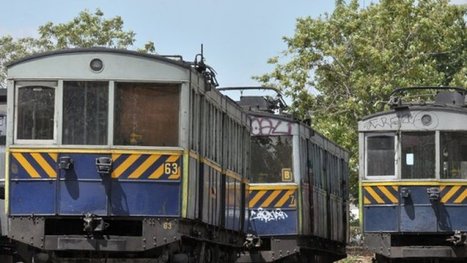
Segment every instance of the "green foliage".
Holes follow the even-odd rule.
[[[136,34],[132,31],[124,31],[123,26],[124,23],[120,15],[110,19],[104,19],[104,14],[101,10],[97,9],[94,13],[84,10],[77,17],[66,23],[56,24],[49,22],[39,27],[38,31],[39,37],[35,38],[30,37],[15,39],[8,35],[0,37],[0,84],[5,82],[6,75],[5,66],[10,62],[35,53],[66,48],[71,48],[80,47],[85,48],[98,46],[122,49],[126,49],[134,44]],[[148,53],[154,53],[155,49],[154,42],[149,42],[137,51]]]
[[[268,85],[282,88],[284,92],[292,98],[292,111],[298,117],[305,117],[311,112],[313,119],[313,127],[346,148],[351,152],[351,193],[357,197],[358,142],[357,133],[357,122],[364,116],[383,110],[393,88],[421,85],[446,85],[467,87],[466,73],[467,43],[465,21],[466,7],[449,5],[449,0],[384,0],[362,9],[356,0],[348,2],[337,0],[334,12],[315,19],[307,17],[297,19],[295,34],[291,37],[284,37],[287,48],[280,57],[274,57],[267,62],[276,66],[272,72],[255,78]]]

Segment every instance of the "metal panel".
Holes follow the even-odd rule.
[[[40,152],[29,153],[17,152],[12,152],[10,156],[9,172],[10,174],[10,194],[9,199],[10,205],[10,214],[15,215],[40,214],[54,214],[56,211],[56,183],[57,171],[54,163],[56,159],[56,155]]]
[[[381,131],[400,130],[404,131],[431,130],[439,129],[441,126],[443,131],[452,130],[467,130],[467,116],[464,108],[451,108],[419,107],[419,108],[401,111],[391,111],[378,114],[359,122],[358,127],[358,131]],[[432,122],[427,126],[422,124],[421,120],[424,115],[428,115],[431,116]]]
[[[445,214],[439,222],[439,231],[453,231],[458,230],[463,232],[467,231],[467,221],[466,217],[467,211],[467,205],[446,205],[443,207],[443,211]]]
[[[438,228],[437,225],[437,217],[435,213],[435,207],[438,205],[436,200],[435,202],[430,201],[426,186],[418,187],[411,186],[407,187],[400,187],[401,196],[403,192],[409,194],[404,197],[401,197],[400,220],[400,231],[405,232],[416,232],[420,231],[427,232],[436,232]]]
[[[313,235],[318,236],[320,236],[321,227],[319,227],[320,225],[320,220],[319,201],[319,194],[318,189],[317,187],[313,187],[313,206],[312,204],[313,212],[313,222],[312,222],[314,226],[313,229]]]
[[[320,189],[319,192],[319,202],[318,207],[319,205],[320,224],[318,226],[320,229],[320,236],[324,238],[329,238],[329,216],[328,201],[327,194],[325,190]]]
[[[188,191],[185,198],[187,198],[188,208],[187,217],[191,219],[198,219],[199,213],[199,197],[200,199],[199,192],[199,161],[193,157],[189,157],[189,175],[187,179],[189,180],[188,185]]]
[[[111,188],[111,197],[110,199],[111,209],[110,213],[114,215],[121,215],[176,216],[180,214],[180,198],[181,176],[183,172],[183,159],[182,155],[176,154],[142,154],[135,153],[131,154],[112,154],[113,166]]]
[[[364,232],[394,232],[398,230],[398,224],[397,226],[398,218],[398,207],[394,206],[364,206],[364,216],[363,220],[364,226]]]
[[[401,205],[400,232],[437,232],[437,219],[434,211],[431,205]]]
[[[188,81],[188,69],[166,60],[153,57],[147,57],[142,54],[134,53],[129,54],[116,51],[114,52],[87,52],[55,54],[34,59],[9,67],[8,72],[9,78],[13,79],[17,78],[28,79],[46,78],[61,79],[91,79],[95,80],[102,79],[124,80],[172,82]],[[95,58],[100,58],[104,64],[104,69],[100,72],[94,72],[89,68],[90,61]]]
[[[292,185],[263,185],[250,185],[249,196],[249,203],[248,207],[250,208],[249,224],[249,228],[255,233],[261,235],[276,235],[297,234],[298,229],[297,196],[296,186]]]
[[[249,227],[253,232],[254,234],[263,236],[270,235],[278,236],[283,235],[288,235],[297,234],[297,210],[283,210],[279,211],[262,209],[263,210],[252,210],[252,215],[251,213],[249,223]]]
[[[121,216],[135,216],[139,215],[150,216],[178,216],[180,213],[180,184],[177,182],[153,182],[145,180],[132,181],[127,180],[112,181],[111,202],[111,214]]]
[[[60,169],[58,203],[58,213],[66,215],[80,215],[88,213],[99,215],[107,215],[108,209],[108,195],[110,178],[109,174],[101,176],[97,171],[96,164],[96,158],[103,157],[110,158],[110,154],[92,154],[70,153],[60,153],[59,158],[70,157],[73,163],[69,170]]]
[[[46,215],[55,214],[55,204],[56,182],[49,180],[22,180],[24,181],[17,180],[10,182],[10,215],[28,215],[32,214],[41,215]]]
[[[70,180],[60,180],[59,185],[59,193],[58,200],[59,204],[58,210],[58,214],[65,215],[80,215],[88,213],[99,215],[107,215],[107,202],[106,189],[104,185],[101,181],[92,181]]]
[[[225,216],[225,220],[224,224],[225,228],[230,229],[234,229],[235,211],[236,211],[235,202],[235,196],[236,194],[234,180],[233,178],[226,177],[225,180],[226,187],[225,190],[225,208],[224,212]]]

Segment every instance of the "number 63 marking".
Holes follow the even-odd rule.
[[[165,174],[170,175],[178,175],[179,173],[179,167],[177,163],[165,163],[164,166],[164,170]]]

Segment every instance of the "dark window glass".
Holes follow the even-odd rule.
[[[178,85],[166,84],[124,83],[116,83],[115,110],[114,144],[119,145],[163,146],[178,146],[179,122],[179,99],[180,89]]]
[[[402,133],[401,143],[402,151],[402,179],[422,179],[435,178],[435,132],[408,132],[406,133]]]
[[[22,87],[18,89],[18,114],[17,135],[17,139],[45,140],[49,140],[53,139],[54,121],[55,90],[54,88],[39,86],[29,86],[27,87]]]
[[[467,132],[441,132],[440,145],[441,155],[441,179],[467,179]]]
[[[107,144],[108,110],[108,82],[96,82],[74,81],[64,82],[63,99],[63,144],[90,145],[103,145]]]
[[[0,115],[0,145],[5,145],[6,143],[6,115]]]
[[[251,179],[252,183],[265,183],[288,182],[288,178],[292,179],[292,136],[252,136],[251,147],[252,158],[251,171],[252,175]]]
[[[390,135],[381,135],[379,136],[375,136],[367,137],[367,176],[395,176],[395,157],[394,136]]]

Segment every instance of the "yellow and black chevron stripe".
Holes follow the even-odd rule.
[[[164,180],[178,180],[181,178],[182,170],[182,161],[181,155],[150,154],[149,154],[112,154],[113,167],[112,172],[112,178],[117,179],[141,179]]]
[[[363,186],[363,201],[364,205],[375,205],[394,204],[399,204],[398,193],[398,186],[392,185],[388,186],[384,185],[380,185],[376,186]]]
[[[56,153],[32,152],[32,153],[15,152],[11,154],[11,170],[12,176],[16,176],[21,177],[37,179],[56,178],[57,176],[57,162],[58,154]],[[26,172],[19,172],[19,169],[22,169]]]
[[[467,204],[467,186],[457,185],[452,186],[442,185],[440,188],[441,203],[448,204]]]
[[[275,189],[273,190],[249,190],[249,208],[296,208],[296,189]]]

